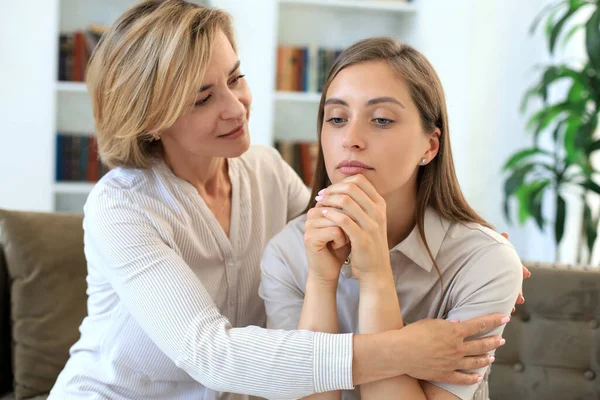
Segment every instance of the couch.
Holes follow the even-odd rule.
[[[78,327],[86,312],[85,277],[86,273],[82,234],[82,219],[80,215],[22,212],[0,210],[0,397],[41,400],[45,398],[68,357],[68,349],[79,337]],[[526,302],[518,307],[504,333],[507,343],[498,350],[490,378],[490,397],[494,400],[532,399],[573,400],[600,399],[600,301],[600,271],[576,267],[545,264],[527,263],[533,275],[524,284]]]

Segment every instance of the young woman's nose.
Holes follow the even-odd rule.
[[[349,122],[346,126],[342,140],[342,143],[344,148],[360,150],[365,148],[364,134],[367,128],[355,120],[354,122]]]

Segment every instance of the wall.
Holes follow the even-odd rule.
[[[54,138],[48,131],[54,124],[54,94],[55,64],[51,63],[57,50],[56,30],[58,7],[57,0],[33,0],[25,2],[15,2],[8,0],[0,0],[0,187],[0,207],[12,209],[50,210],[52,206],[52,185],[54,172],[51,146],[54,146]]]

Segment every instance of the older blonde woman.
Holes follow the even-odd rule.
[[[81,339],[72,347],[70,358],[51,392],[50,399],[238,399],[246,396],[227,393],[253,394],[265,397],[294,398],[327,391],[349,389],[356,385],[408,373],[419,378],[466,384],[477,382],[478,374],[464,374],[455,370],[481,367],[491,363],[486,353],[500,345],[500,336],[464,342],[464,338],[506,323],[508,318],[498,314],[466,322],[454,323],[429,319],[400,330],[370,335],[328,334],[301,330],[291,331],[262,329],[266,313],[258,292],[260,280],[259,262],[265,245],[289,220],[301,213],[309,198],[308,189],[272,148],[249,148],[248,123],[251,95],[242,74],[229,19],[226,13],[177,0],[141,2],[125,13],[103,37],[89,65],[87,82],[93,105],[101,161],[113,168],[91,192],[84,210],[85,252],[88,263],[88,315],[81,324]]]

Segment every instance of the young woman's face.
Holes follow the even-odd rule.
[[[214,41],[211,56],[202,86],[194,98],[190,100],[191,111],[181,117],[167,131],[160,133],[168,157],[176,157],[184,153],[188,153],[197,156],[236,157],[242,154],[248,149],[250,142],[248,130],[248,121],[252,96],[240,69],[240,65],[236,54],[227,38],[223,32],[219,32]]]
[[[411,185],[415,188],[418,168],[424,157],[429,162],[435,155],[439,146],[438,136],[425,133],[421,125],[420,115],[403,80],[398,78],[385,61],[375,61],[356,64],[343,69],[332,82],[327,90],[321,139],[327,173],[332,183],[340,182],[349,175],[362,174],[372,183],[381,195],[385,197]]]

